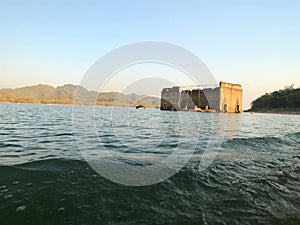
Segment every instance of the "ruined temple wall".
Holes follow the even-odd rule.
[[[180,96],[179,87],[174,87],[172,88],[164,88],[161,93],[161,110],[174,110],[174,108],[178,108],[179,106],[179,102]]]
[[[241,85],[237,84],[233,84],[222,82],[220,82],[220,109],[219,107],[220,112],[227,112],[232,113],[241,112],[243,111],[242,106],[242,97],[243,93]]]
[[[180,87],[164,88],[161,93],[161,110],[177,110],[194,109],[195,106],[205,109],[208,105],[209,109],[213,109],[219,112],[224,112],[233,113],[242,112],[242,97],[243,93],[241,85],[237,84],[233,84],[222,82],[220,82],[220,86],[215,88],[207,88],[202,90],[198,88],[188,87]]]
[[[209,104],[209,108],[214,110],[219,111],[220,105],[220,88],[218,87],[216,88],[211,88],[203,89],[203,92],[206,97]]]

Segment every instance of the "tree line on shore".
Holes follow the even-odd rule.
[[[269,109],[288,108],[286,109],[300,108],[300,88],[294,88],[294,85],[289,85],[291,86],[286,86],[284,89],[265,94],[262,96],[256,99],[252,102],[252,106],[251,110],[253,111],[257,111],[265,109]]]

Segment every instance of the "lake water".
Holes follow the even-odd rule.
[[[182,113],[154,110],[130,110],[122,108],[95,108],[95,117],[97,134],[104,147],[121,160],[132,165],[150,164],[166,158],[183,142],[186,149],[193,149],[193,156],[183,168],[170,178],[159,183],[146,186],[131,187],[113,182],[96,173],[85,160],[75,141],[72,120],[72,107],[57,106],[0,104],[0,224],[300,224],[300,115],[245,114],[208,114],[186,112]],[[220,135],[222,142],[215,159],[205,170],[199,170],[199,163],[208,146],[209,140]],[[89,148],[88,141],[82,142]],[[184,157],[185,149],[179,154]],[[83,111],[90,107],[80,107]],[[183,133],[181,127],[186,127]]]

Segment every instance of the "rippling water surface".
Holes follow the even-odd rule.
[[[129,187],[112,182],[104,178],[94,171],[84,159],[77,147],[73,134],[72,117],[72,107],[36,105],[22,105],[0,104],[0,224],[218,224],[300,224],[300,116],[295,115],[247,114],[238,115],[210,114],[198,114],[195,122],[195,113],[186,112],[181,117],[179,113],[155,110],[139,110],[95,108],[96,129],[102,145],[119,159],[131,164],[152,163],[166,158],[183,142],[187,148],[194,148],[193,158],[182,169],[169,179],[157,184],[141,187]],[[223,142],[213,163],[204,171],[199,171],[199,163],[203,154],[206,150],[210,139],[221,135]],[[183,133],[182,125],[187,128]]]

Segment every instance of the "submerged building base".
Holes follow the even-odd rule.
[[[160,110],[167,110],[176,111],[180,110],[204,112],[242,113],[242,99],[243,91],[241,85],[237,84],[233,84],[224,82],[220,82],[218,87],[201,89],[203,88],[192,86],[194,87],[180,87],[164,88],[161,93],[161,101]]]

